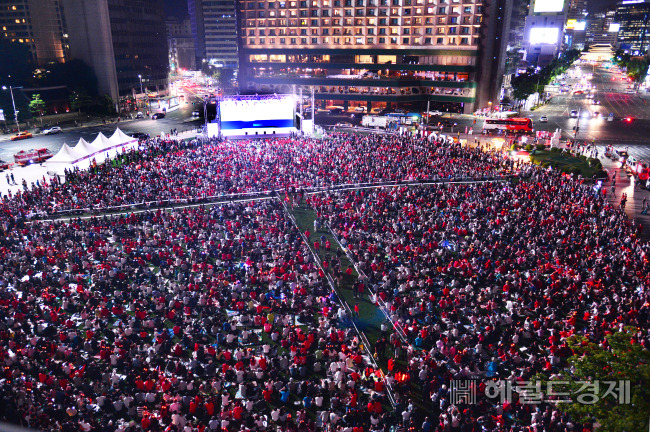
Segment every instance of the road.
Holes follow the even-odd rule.
[[[203,110],[199,105],[192,105],[191,100],[198,101],[191,92],[187,92],[185,98],[188,102],[182,101],[180,109],[168,113],[164,119],[154,120],[149,118],[136,120],[127,120],[104,125],[64,128],[62,133],[51,135],[36,135],[32,138],[19,141],[9,141],[10,135],[0,135],[0,159],[13,163],[13,155],[21,150],[27,150],[37,148],[49,148],[55,155],[65,142],[71,146],[75,146],[80,138],[90,141],[94,140],[100,132],[110,138],[117,126],[128,135],[134,132],[140,132],[155,136],[169,133],[172,128],[176,128],[181,132],[199,127],[202,123],[202,119],[193,118],[191,115],[194,110]]]
[[[650,160],[650,147],[648,146],[650,134],[650,94],[627,94],[629,82],[621,80],[621,75],[601,68],[590,68],[585,71],[593,74],[591,82],[595,87],[594,100],[600,101],[601,105],[595,105],[583,94],[557,94],[549,104],[533,112],[522,113],[534,120],[536,130],[545,130],[552,131],[558,128],[562,130],[564,139],[574,138],[574,127],[579,126],[577,140],[591,142],[602,145],[610,144],[622,148],[627,147],[633,156]],[[580,120],[570,117],[570,110],[579,110],[581,115]],[[566,79],[573,89],[580,80],[579,78]],[[539,118],[543,115],[548,116],[548,123],[540,123]],[[610,122],[606,119],[611,112],[615,120]]]

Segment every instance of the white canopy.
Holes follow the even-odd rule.
[[[118,128],[117,127],[114,133],[110,138],[110,140],[116,144],[121,144],[128,143],[133,141],[137,141],[138,140],[127,135],[122,131]]]
[[[57,163],[58,164],[72,164],[85,156],[69,146],[65,142],[59,152],[47,161],[47,164]]]
[[[101,150],[96,148],[91,144],[86,141],[82,138],[80,138],[77,144],[73,149],[83,156],[82,158],[75,163],[75,166],[79,167],[80,169],[84,169],[89,167],[92,160],[95,159],[98,163],[99,161],[96,157],[98,153],[101,153]]]
[[[94,147],[100,150],[106,150],[112,148],[116,143],[108,138],[100,132],[96,138],[91,144]]]

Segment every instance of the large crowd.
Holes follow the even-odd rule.
[[[46,183],[2,200],[0,249],[0,361],[0,420],[42,430],[127,432],[143,431],[413,431],[590,430],[591,426],[575,424],[553,404],[531,405],[480,396],[476,404],[449,400],[450,380],[471,377],[517,381],[563,369],[571,353],[565,339],[577,333],[603,345],[604,335],[628,325],[640,328],[635,340],[648,348],[648,246],[637,238],[636,228],[598,192],[578,179],[507,159],[501,152],[444,141],[410,137],[338,135],[326,140],[292,139],[206,143],[150,140],[143,148],[90,171],[69,172],[65,183]],[[342,270],[342,255],[347,252],[361,274],[354,283],[355,295],[384,309],[389,318],[370,347],[350,324],[354,319],[316,261],[304,236],[284,208],[285,195],[203,205],[205,197],[284,190],[288,201],[312,206],[318,216],[311,243],[330,226],[344,247],[333,245],[326,269]],[[103,209],[148,201],[154,203],[142,212],[84,218],[28,221],[25,215],[75,209]],[[395,181],[501,178],[517,173],[516,181],[331,189],[335,185]],[[163,211],[154,204],[177,198],[200,204]]]
[[[67,182],[44,184],[3,198],[2,212],[12,215],[27,215],[30,211],[37,214],[54,214],[71,210],[99,210],[114,207],[175,202],[184,200],[199,201],[228,194],[322,188],[344,184],[371,183],[382,181],[426,180],[464,176],[476,178],[489,177],[502,174],[503,156],[460,147],[457,143],[451,146],[437,142],[433,146],[419,139],[410,139],[387,135],[362,137],[342,135],[328,140],[281,138],[263,141],[215,141],[205,144],[194,141],[152,140],[137,152],[124,155],[126,163],[101,165],[88,171],[73,171],[67,174]]]

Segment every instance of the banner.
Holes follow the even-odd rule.
[[[5,121],[5,118],[3,109],[0,109],[0,121]]]

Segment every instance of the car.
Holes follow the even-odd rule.
[[[350,116],[351,119],[361,119],[363,118],[365,114],[361,112],[354,112],[356,113],[352,113]]]
[[[594,111],[593,116],[595,118],[601,117],[600,116],[600,112],[596,111]]]
[[[338,128],[352,128],[355,126],[351,123],[347,122],[338,122],[340,123],[336,123],[335,127]]]
[[[396,111],[392,110],[394,109],[387,108],[383,108],[379,113],[379,115],[385,115]]]
[[[135,117],[137,119],[143,119],[145,117],[144,113],[140,112],[138,112]]]
[[[614,155],[616,158],[617,159],[627,160],[628,156],[629,158],[629,153],[625,150],[619,149],[615,149],[614,151]]]
[[[357,106],[359,107],[355,107],[354,110],[355,113],[364,113],[366,112],[366,108],[361,106]]]
[[[140,132],[136,132],[131,134],[131,137],[134,138],[139,139],[137,140],[142,141],[147,139],[151,136],[149,134]]]
[[[62,132],[62,129],[58,126],[54,126],[47,129],[42,130],[42,134],[46,135],[60,133]]]
[[[191,117],[198,117],[200,116],[200,112],[198,111],[193,111],[191,115],[193,116]]]
[[[155,113],[151,118],[155,120],[165,118],[165,113]]]
[[[22,131],[24,132],[20,132],[10,138],[11,141],[20,140],[25,139],[32,138],[32,134],[31,133],[27,131]]]
[[[571,110],[570,113],[570,117],[573,118],[577,118],[578,116],[578,110]]]
[[[331,108],[328,110],[328,114],[332,115],[336,115],[341,114],[344,112],[344,109],[339,107],[333,107],[335,108]]]
[[[632,123],[635,121],[635,118],[629,116],[627,117],[622,118],[622,121],[625,123],[631,124]]]
[[[10,168],[12,164],[1,159],[0,160],[0,170],[10,169],[8,168]]]
[[[539,120],[541,124],[542,123],[547,123],[548,121],[548,117],[544,115],[542,116],[541,116]]]
[[[424,112],[423,115],[436,116],[442,116],[443,114],[443,113],[437,110],[432,111]]]
[[[592,102],[593,105],[599,105],[602,103],[599,100],[595,99]]]

